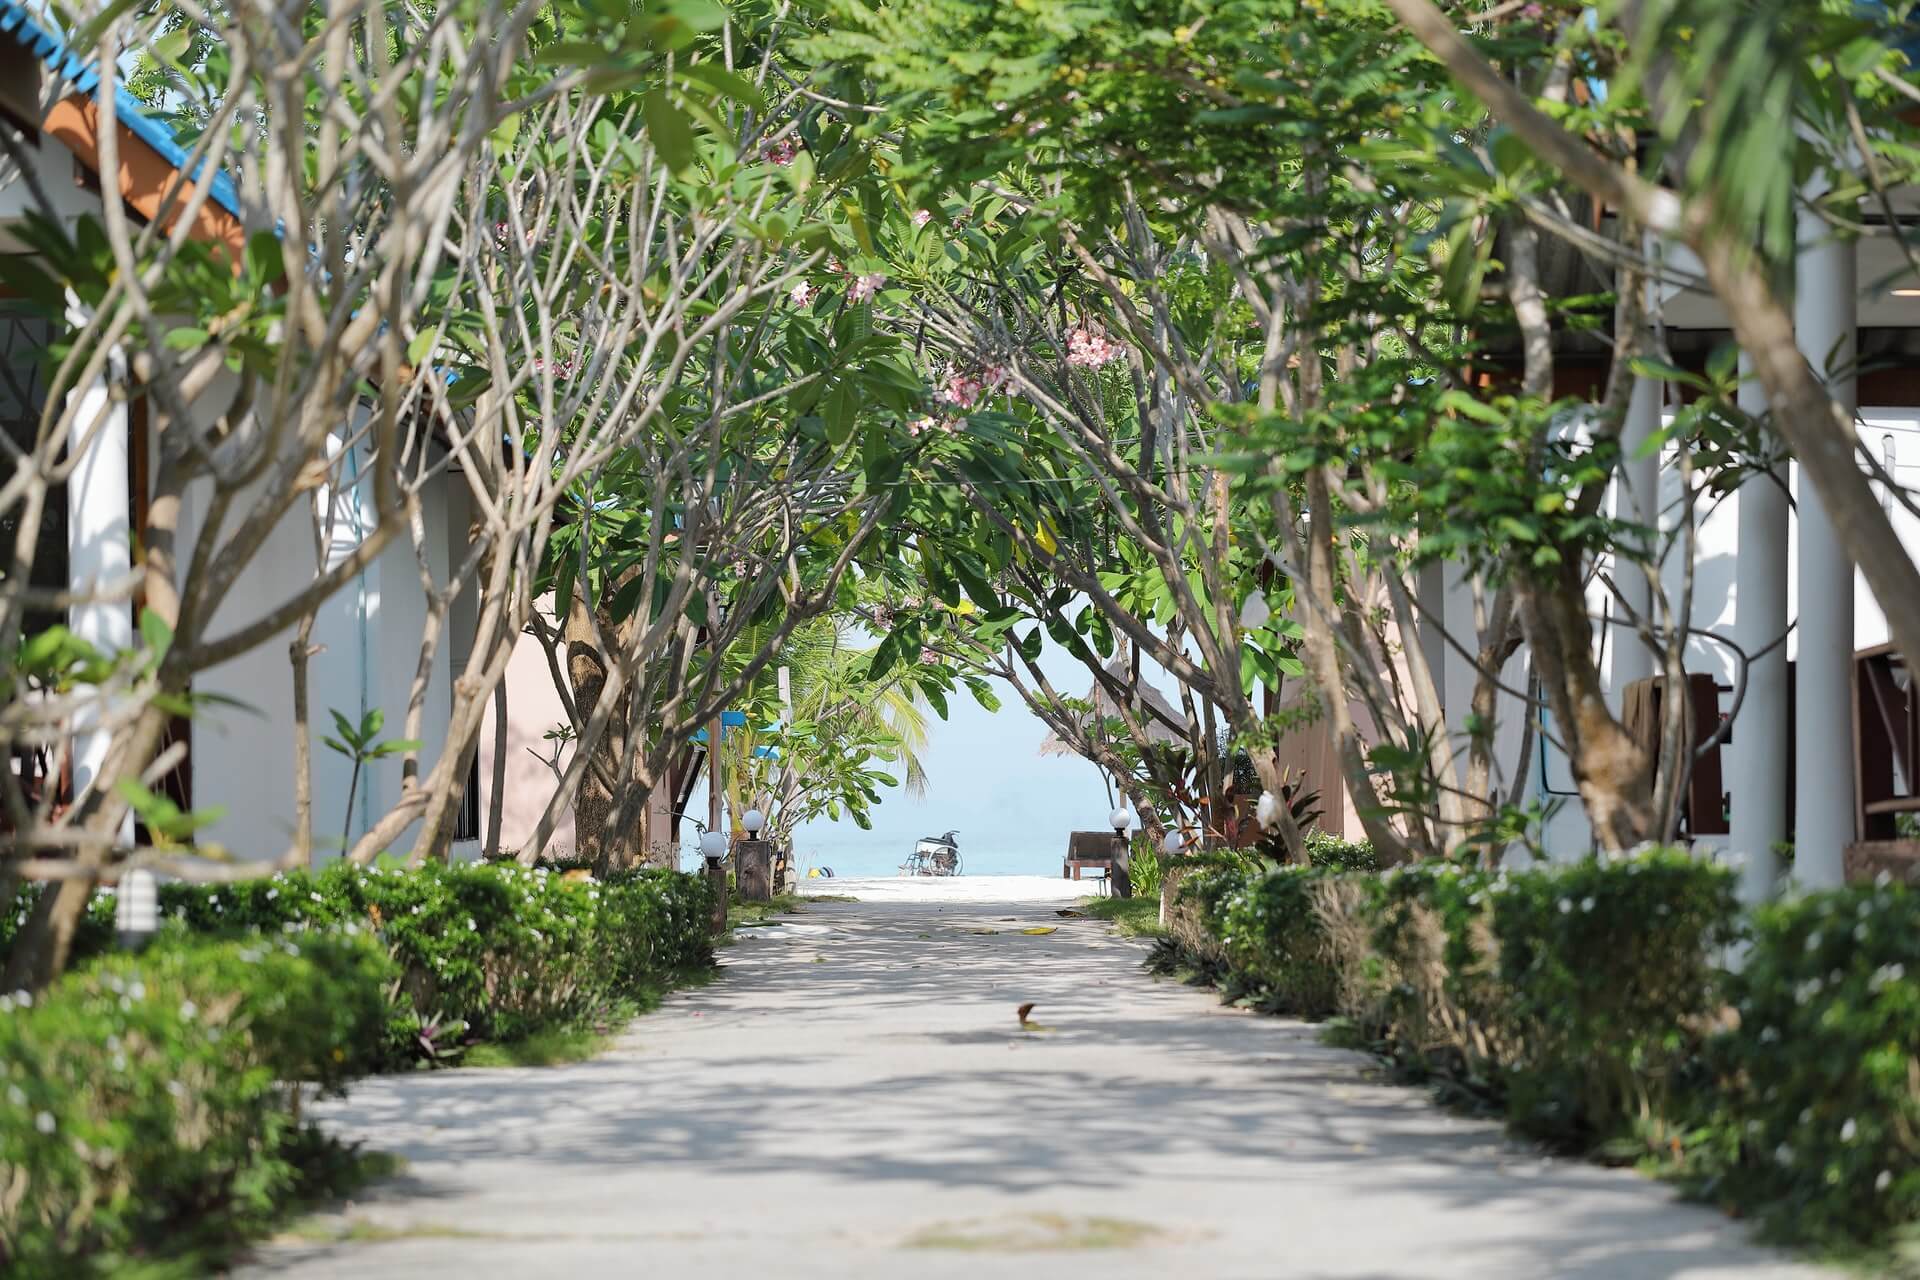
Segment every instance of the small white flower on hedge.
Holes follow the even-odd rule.
[[[54,1133],[57,1127],[54,1115],[50,1112],[42,1111],[37,1114],[35,1121],[36,1129],[43,1135],[50,1135]]]
[[[1892,1172],[1883,1169],[1876,1177],[1874,1185],[1876,1192],[1884,1192],[1892,1185]]]
[[[8,1099],[14,1107],[23,1107],[27,1101],[27,1094],[16,1084],[9,1084],[8,1089]]]
[[[278,889],[270,889],[265,896],[268,901],[278,898]]]
[[[1572,903],[1571,899],[1563,898],[1559,902],[1559,909],[1562,914],[1570,914],[1572,910]]]
[[[1774,1154],[1777,1163],[1784,1165],[1790,1165],[1793,1160],[1793,1152],[1789,1144],[1783,1143],[1776,1147]]]
[[[1854,1118],[1849,1118],[1843,1124],[1840,1131],[1840,1137],[1843,1142],[1853,1142],[1857,1132],[1857,1126]]]
[[[146,994],[146,990],[142,981],[136,979],[131,985],[127,992],[131,999],[136,1000],[143,1000]]]
[[[180,1006],[179,1015],[184,1020],[193,1020],[197,1015],[197,1007],[192,1000],[183,1000]]]

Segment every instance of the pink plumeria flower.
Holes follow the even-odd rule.
[[[932,218],[932,213],[925,209],[921,209],[914,212],[911,219],[912,223],[915,227],[924,227]]]
[[[794,305],[804,308],[810,306],[818,295],[818,289],[804,280],[795,284],[790,292],[790,299]]]
[[[949,374],[942,383],[939,393],[940,399],[962,410],[970,409],[978,402],[983,390],[982,383],[976,378],[956,371]]]
[[[1069,331],[1067,343],[1067,361],[1070,366],[1089,368],[1100,368],[1124,355],[1124,348],[1110,339],[1101,330],[1082,326]]]
[[[850,302],[863,303],[873,298],[886,279],[885,274],[873,273],[856,276],[848,286],[847,297]]]
[[[763,150],[764,157],[776,166],[785,166],[791,164],[799,150],[797,141],[791,137],[784,137],[767,145]]]

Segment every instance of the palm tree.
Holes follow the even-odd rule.
[[[784,839],[799,823],[821,811],[853,810],[857,820],[863,816],[872,780],[884,776],[867,766],[882,763],[899,766],[899,782],[910,795],[924,795],[928,777],[922,760],[928,741],[927,711],[907,669],[898,668],[877,683],[867,675],[873,649],[858,646],[838,621],[825,617],[806,623],[787,638],[774,665],[756,679],[741,703],[749,723],[723,742],[728,812],[735,830],[746,808],[759,807],[768,815],[768,838]],[[790,706],[782,703],[779,679],[783,669]],[[739,648],[752,652],[751,636]]]

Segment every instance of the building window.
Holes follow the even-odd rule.
[[[27,454],[36,449],[41,416],[47,402],[47,349],[53,332],[49,320],[0,303],[0,425],[14,445]],[[50,488],[40,518],[30,582],[34,587],[62,591],[70,585],[68,559],[68,506],[64,485]],[[30,635],[66,621],[61,611],[34,610],[23,619],[23,631]],[[8,547],[13,545],[23,513],[17,505],[0,512],[0,537]]]
[[[455,842],[481,839],[479,751],[475,750],[460,801],[452,838]]]

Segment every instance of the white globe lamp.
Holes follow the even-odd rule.
[[[711,862],[718,862],[726,855],[729,841],[724,833],[710,830],[702,833],[699,839],[699,845],[702,855]]]
[[[116,895],[116,930],[122,946],[134,950],[143,948],[158,930],[157,880],[152,872],[144,868],[133,868],[121,875]]]
[[[1170,829],[1164,836],[1161,847],[1163,852],[1169,856],[1178,856],[1186,844],[1185,836],[1177,829]]]
[[[757,839],[764,828],[766,822],[766,818],[763,812],[756,808],[750,808],[742,817],[742,824],[749,838]]]
[[[1131,815],[1125,807],[1113,809],[1109,817],[1109,823],[1117,835],[1124,836],[1131,824]]]

